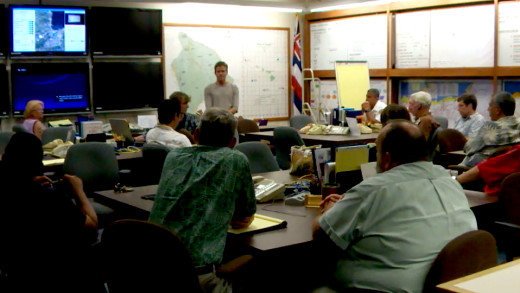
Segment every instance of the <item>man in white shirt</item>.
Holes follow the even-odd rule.
[[[485,123],[485,119],[480,113],[476,112],[477,106],[477,100],[474,94],[463,94],[457,99],[458,105],[458,110],[462,118],[457,119],[453,128],[459,131],[468,138],[475,137],[480,129]]]
[[[387,106],[385,103],[379,100],[379,90],[375,89],[376,88],[372,88],[367,91],[366,97],[366,101],[362,103],[361,107],[366,116],[366,122],[371,123],[380,123],[380,118],[382,110]]]
[[[184,116],[181,111],[181,106],[179,100],[163,100],[158,107],[158,116],[159,124],[148,132],[146,135],[146,139],[147,143],[154,143],[164,145],[170,148],[170,149],[182,147],[188,147],[192,145],[189,140],[185,135],[181,134],[174,130],[178,125]]]

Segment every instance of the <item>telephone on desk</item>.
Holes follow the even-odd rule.
[[[285,185],[283,184],[277,183],[272,180],[266,179],[261,176],[252,177],[254,185],[255,191],[255,196],[257,201],[261,203],[266,201],[282,199],[284,198]]]

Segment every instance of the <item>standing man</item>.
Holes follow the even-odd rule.
[[[350,288],[359,288],[387,292],[422,292],[425,278],[434,260],[447,243],[463,233],[477,229],[476,219],[468,204],[467,199],[460,184],[451,178],[444,168],[427,161],[426,141],[419,128],[408,121],[396,120],[387,124],[381,131],[377,139],[377,163],[378,175],[367,179],[348,191],[344,196],[336,194],[330,195],[321,203],[322,213],[314,222],[313,234],[316,239],[332,244],[341,250],[337,263],[335,277],[338,288],[333,288],[340,292]]]
[[[475,137],[467,141],[464,150],[467,155],[460,165],[468,167],[473,167],[478,163],[486,159],[496,150],[501,146],[516,144],[520,142],[520,119],[514,116],[516,104],[514,99],[510,93],[506,92],[498,92],[492,96],[489,104],[488,111],[492,121],[486,121],[480,129]]]
[[[474,94],[463,94],[457,99],[458,105],[458,110],[461,116],[455,123],[454,128],[462,133],[467,138],[475,137],[480,129],[485,123],[485,118],[480,114],[476,112],[477,106],[477,100]]]
[[[228,227],[239,228],[247,227],[251,222],[256,209],[256,200],[249,165],[245,155],[231,148],[235,143],[234,133],[236,132],[237,122],[236,118],[226,110],[218,108],[209,108],[202,114],[200,126],[195,133],[199,145],[188,148],[177,148],[170,151],[165,161],[155,201],[150,216],[150,221],[160,224],[175,232],[184,243],[191,256],[204,292],[227,292],[231,290],[230,282],[217,276],[215,272],[223,261]]]
[[[372,124],[376,123],[380,123],[381,119],[381,112],[387,105],[383,102],[379,100],[379,94],[380,96],[379,90],[375,89],[376,88],[372,88],[367,91],[366,97],[366,101],[362,103],[361,107],[366,116],[366,121]]]
[[[220,61],[215,64],[214,69],[216,78],[216,82],[211,84],[206,87],[204,91],[205,101],[205,108],[208,109],[213,107],[222,108],[228,110],[232,114],[237,113],[239,104],[239,92],[237,86],[233,84],[226,81],[227,73],[228,75],[228,66],[224,61]]]

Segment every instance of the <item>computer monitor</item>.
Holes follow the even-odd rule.
[[[87,55],[87,45],[86,8],[78,7],[36,6],[10,6],[10,35],[11,45],[10,52],[12,56],[51,55],[78,56],[83,56]]]
[[[27,102],[31,100],[41,100],[44,104],[44,108],[45,114],[72,114],[90,112],[89,67],[89,63],[12,63],[11,68],[12,94],[13,102],[13,115],[18,116],[23,114]]]
[[[6,12],[5,5],[1,4],[0,5],[0,56],[4,56],[6,55],[8,51],[7,44],[8,44],[7,37],[7,31],[6,27],[7,23],[6,18]]]
[[[6,66],[2,64],[0,64],[0,117],[6,117],[9,115],[10,107],[10,103],[8,85],[8,75],[6,70]]]
[[[131,111],[140,111],[144,109],[152,109],[157,108],[159,104],[164,98],[164,86],[162,64],[157,62],[95,62],[93,65],[93,101],[95,112]]]
[[[89,28],[91,32],[91,50],[93,55],[161,55],[162,51],[162,10],[157,9],[124,8],[104,7],[92,7],[90,13],[90,19]]]
[[[111,126],[114,137],[119,136],[118,140],[123,140],[125,146],[132,145],[133,145],[134,141],[129,125],[129,123],[124,119],[111,118],[110,117],[109,122]]]

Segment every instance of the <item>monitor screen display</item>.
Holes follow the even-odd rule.
[[[13,105],[13,115],[19,115],[23,114],[27,102],[31,100],[41,100],[44,104],[44,114],[59,113],[80,113],[90,111],[89,78],[89,63],[16,63],[11,65],[11,74]]]
[[[0,4],[0,56],[4,56],[6,55],[8,51],[7,46],[7,33],[6,24],[7,26],[6,15],[5,6]]]
[[[160,101],[164,100],[164,88],[162,67],[161,63],[142,62],[95,62],[93,66],[93,101],[95,111],[136,110],[146,108],[157,108]]]
[[[11,55],[15,56],[20,55],[87,55],[86,9],[79,7],[53,7],[37,6],[33,7],[25,6],[10,6],[11,42]]]
[[[9,100],[8,79],[8,77],[5,65],[1,64],[0,67],[0,116],[8,116],[10,107]]]
[[[93,55],[161,55],[162,49],[162,10],[152,9],[122,8],[98,7],[92,7],[90,13],[89,29],[91,37],[91,51]]]

